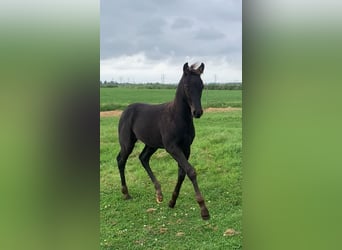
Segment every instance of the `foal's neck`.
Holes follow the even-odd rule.
[[[184,90],[184,86],[182,82],[180,82],[177,88],[175,97],[173,103],[174,108],[177,113],[182,114],[182,116],[188,118],[192,119],[191,110],[191,109],[188,103],[186,94]]]

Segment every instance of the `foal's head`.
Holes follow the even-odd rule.
[[[192,112],[193,117],[198,118],[202,117],[203,111],[201,104],[201,99],[202,91],[204,86],[202,80],[200,76],[203,73],[204,69],[204,65],[202,62],[200,66],[196,68],[197,64],[193,64],[190,68],[186,62],[183,67],[183,72],[182,83],[184,87],[184,93],[185,93],[188,104],[191,109],[191,114]]]

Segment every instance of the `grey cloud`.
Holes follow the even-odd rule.
[[[193,21],[191,19],[183,17],[178,17],[180,18],[176,18],[173,22],[171,26],[172,29],[187,29],[192,27],[193,23]]]
[[[159,17],[151,17],[153,18],[148,18],[146,21],[142,21],[137,27],[137,35],[149,38],[147,37],[159,36],[163,33],[166,22],[163,18]]]
[[[211,28],[201,28],[201,29],[197,31],[194,37],[195,39],[208,40],[212,40],[221,39],[225,38],[225,37],[224,33],[221,32]]]
[[[172,61],[183,61],[185,57],[201,57],[218,56],[226,58],[236,58],[236,55],[241,55],[241,0],[214,0],[209,3],[190,0],[161,1],[153,0],[139,1],[141,0],[117,0],[113,1],[107,0],[101,0],[101,22],[100,33],[101,59],[115,58],[124,55],[133,55],[139,53],[144,53],[146,57],[152,60],[163,60],[167,58]],[[240,65],[241,61],[237,60],[236,63]]]

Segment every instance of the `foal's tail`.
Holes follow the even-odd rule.
[[[130,154],[132,150],[137,139],[133,131],[134,115],[134,106],[130,105],[129,105],[125,111],[122,114],[119,121],[118,129],[119,141],[121,148],[121,153],[125,154],[126,153]]]

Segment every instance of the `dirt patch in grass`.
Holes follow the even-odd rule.
[[[206,112],[223,112],[238,111],[243,109],[241,108],[231,107],[227,107],[225,108],[208,108],[203,111]]]
[[[227,107],[225,108],[208,108],[203,111],[205,112],[226,112],[242,110],[242,108]],[[122,114],[122,110],[114,110],[110,111],[104,111],[100,112],[100,117],[108,117],[115,116],[117,117],[121,115]]]
[[[104,111],[100,112],[100,117],[107,117],[116,116],[120,116],[122,112],[121,110],[113,110],[111,111]]]

